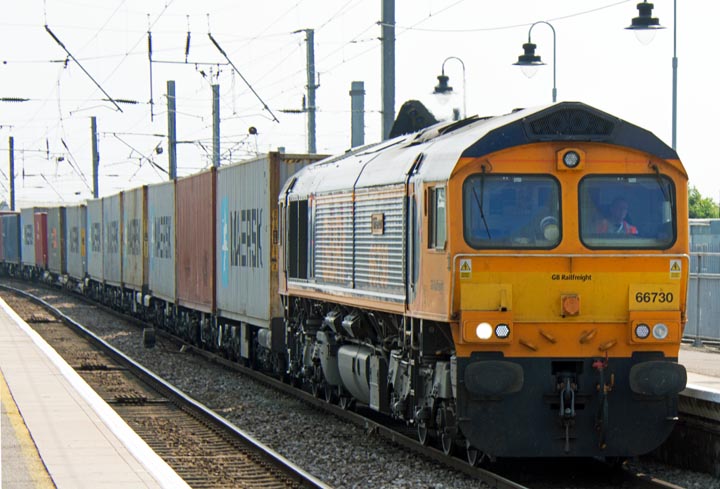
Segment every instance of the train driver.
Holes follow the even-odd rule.
[[[609,209],[608,217],[604,218],[598,223],[597,230],[598,233],[602,233],[635,235],[639,234],[637,228],[631,224],[627,222],[628,204],[624,198],[619,197],[614,199]]]

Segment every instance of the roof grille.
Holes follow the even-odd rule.
[[[536,138],[565,136],[573,138],[587,138],[610,137],[615,127],[615,121],[598,115],[589,111],[575,108],[558,110],[533,120],[528,120],[528,136]]]

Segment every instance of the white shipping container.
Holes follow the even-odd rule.
[[[35,208],[23,208],[21,211],[20,233],[21,249],[21,261],[23,265],[35,266],[34,221],[34,216]]]
[[[263,157],[218,169],[217,186],[216,215],[217,222],[216,242],[217,270],[216,274],[217,308],[219,316],[250,323],[258,326],[269,327],[270,321],[283,315],[277,292],[278,279],[277,262],[278,213],[277,202],[279,190],[288,178],[303,167],[323,157],[316,155],[289,155],[278,153],[271,153]]]
[[[125,287],[141,291],[147,286],[147,242],[148,238],[147,231],[147,186],[122,192],[122,202],[121,206],[122,212],[122,282]]]
[[[103,208],[103,199],[96,199],[87,201],[87,230],[86,239],[87,261],[87,271],[91,279],[100,282],[104,282],[104,259],[103,255],[104,243]]]
[[[84,205],[75,205],[66,207],[65,245],[66,255],[67,272],[69,276],[79,280],[84,279],[87,273],[87,256],[86,239],[87,217],[87,207]]]
[[[122,249],[122,193],[102,198],[103,226],[103,273],[105,283],[118,286],[122,285],[122,259],[121,255]]]
[[[150,294],[169,302],[174,302],[176,297],[176,289],[175,266],[176,260],[175,237],[176,220],[175,199],[175,180],[149,186],[147,199],[148,213],[148,220],[147,224],[149,244],[148,251],[148,281]]]

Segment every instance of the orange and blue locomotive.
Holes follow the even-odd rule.
[[[415,425],[421,441],[437,440],[445,452],[463,448],[472,462],[489,457],[577,456],[626,457],[651,451],[669,435],[677,415],[677,397],[686,384],[686,372],[676,361],[685,321],[688,269],[687,174],[674,151],[648,131],[582,103],[566,102],[499,116],[442,123],[305,167],[286,183],[280,195],[280,292],[284,307],[288,373],[312,386],[314,392],[345,405],[358,401]]]

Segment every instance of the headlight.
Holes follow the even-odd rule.
[[[658,323],[653,326],[652,333],[654,337],[659,340],[663,340],[668,336],[669,330],[667,325],[663,323]]]
[[[580,160],[580,155],[575,151],[567,151],[563,156],[563,162],[566,167],[571,168],[575,168],[579,164]]]
[[[647,338],[648,337],[650,333],[650,329],[648,325],[644,323],[640,323],[636,325],[635,330],[635,334],[638,338],[643,339]]]
[[[492,337],[493,329],[490,324],[486,322],[481,322],[483,323],[478,324],[476,328],[476,334],[479,339],[486,340]]]
[[[508,337],[510,333],[510,330],[508,325],[504,323],[499,323],[495,328],[495,336],[501,339],[504,339]]]

